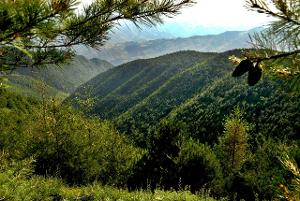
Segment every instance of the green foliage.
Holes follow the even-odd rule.
[[[285,197],[288,201],[293,200],[299,200],[300,198],[300,174],[299,169],[296,162],[287,155],[286,155],[281,158],[281,162],[286,169],[292,173],[294,177],[292,180],[292,187],[291,185],[292,190],[290,190],[285,186],[282,183],[280,186],[281,190],[282,190]]]
[[[232,199],[243,199],[247,200],[264,199],[274,199],[281,193],[278,189],[279,185],[288,183],[289,177],[287,173],[281,166],[277,158],[281,152],[281,148],[286,146],[283,142],[299,144],[299,93],[281,90],[282,82],[267,76],[253,87],[241,83],[243,78],[232,79],[230,74],[234,67],[228,60],[228,56],[240,54],[240,49],[227,52],[218,54],[214,53],[204,54],[193,52],[181,52],[160,57],[154,59],[135,61],[110,70],[94,78],[86,86],[96,89],[91,93],[95,104],[90,113],[113,119],[117,127],[127,135],[135,145],[146,147],[147,151],[131,172],[131,176],[127,183],[130,188],[149,188],[154,189],[158,186],[167,189],[171,188],[178,189],[187,187],[194,192],[202,188],[210,188],[213,195],[225,195]],[[224,116],[229,115],[237,106],[243,110],[243,119],[238,111],[226,119],[225,130],[224,134]],[[77,91],[83,95],[87,90],[82,87]],[[174,134],[179,131],[185,134],[178,138]],[[221,142],[212,151],[210,147],[217,142]],[[234,148],[230,142],[234,142],[241,145]],[[260,137],[267,139],[262,141],[256,141]],[[186,62],[185,57],[189,58],[190,62]],[[288,151],[296,156],[295,151]],[[174,62],[171,66],[169,59]],[[250,126],[244,122],[251,122]]]
[[[124,132],[143,146],[148,128],[157,125],[160,119],[167,117],[176,121],[181,121],[185,123],[189,133],[193,138],[198,139],[202,142],[214,143],[223,132],[223,118],[237,106],[245,111],[245,120],[254,124],[254,135],[260,132],[267,136],[272,136],[280,139],[287,138],[297,139],[299,127],[299,92],[290,93],[279,89],[283,83],[279,81],[273,81],[270,77],[266,77],[263,81],[250,88],[245,84],[241,84],[243,78],[230,79],[231,70],[235,67],[228,61],[228,57],[233,54],[237,55],[242,52],[237,50],[218,54],[204,54],[193,52],[182,52],[148,60],[135,61],[110,70],[94,78],[71,96],[71,100],[80,94],[84,94],[89,87],[93,88],[92,97],[96,101],[91,113],[109,119],[114,118],[117,128]],[[281,135],[284,130],[285,136]]]
[[[13,99],[18,104],[25,106],[21,101],[26,99],[15,96],[11,94],[7,94],[8,99],[4,99],[5,91],[1,96],[3,108],[1,108],[0,129],[0,141],[1,149],[9,154],[11,158],[16,159],[28,158],[35,157],[34,167],[35,173],[45,175],[59,176],[71,184],[75,183],[79,184],[97,181],[107,184],[114,184],[123,185],[132,167],[142,155],[143,151],[135,148],[129,144],[128,140],[117,132],[109,122],[86,118],[80,113],[66,106],[59,105],[55,101],[49,102],[45,101],[41,104],[34,106],[30,106],[29,112],[24,112],[16,106],[10,106],[10,100]]]
[[[0,76],[0,90],[4,89],[9,87],[9,85],[7,85],[6,81],[7,83],[7,78],[5,77]]]
[[[240,170],[247,157],[248,145],[247,139],[248,141],[248,127],[247,123],[243,121],[242,113],[239,108],[236,108],[235,111],[226,118],[224,126],[224,132],[223,136],[220,136],[219,141],[218,147],[221,161],[222,161],[222,165],[226,174],[226,175],[231,174],[235,172]]]
[[[198,92],[202,90],[210,81],[212,79],[224,75],[231,65],[226,60],[222,60],[222,56],[214,54],[212,54],[199,60],[192,65],[187,66],[185,69],[179,72],[168,79],[158,88],[152,93],[131,108],[126,112],[116,118],[116,123],[119,129],[123,130],[130,134],[130,130],[133,126],[142,133],[144,133],[147,127],[155,125],[158,120],[167,116],[171,111]],[[214,60],[219,60],[220,63],[216,64]]]
[[[250,156],[249,146],[248,141],[248,137],[249,127],[248,123],[244,121],[242,112],[239,108],[235,108],[235,109],[230,115],[226,117],[224,125],[224,131],[223,135],[219,137],[218,144],[215,145],[215,150],[218,157],[222,166],[222,171],[224,175],[224,187],[226,192],[231,192],[230,197],[231,199],[236,195],[238,199],[247,199],[252,200],[254,199],[251,190],[246,190],[247,188],[251,188],[241,175],[240,171],[243,166],[245,162]]]
[[[203,142],[207,142],[211,143],[216,142],[218,137],[223,133],[223,121],[224,115],[228,114],[236,107],[242,108],[244,112],[244,119],[253,125],[253,135],[256,135],[260,132],[267,136],[274,138],[285,139],[298,139],[299,121],[299,94],[297,93],[292,94],[278,89],[281,84],[266,79],[251,88],[245,84],[241,84],[241,80],[236,80],[232,79],[228,76],[216,80],[202,91],[171,112],[170,118],[180,120],[186,123],[188,130],[194,138],[199,139]]]
[[[177,122],[162,120],[160,123],[158,128],[154,131],[149,133],[147,141],[147,149],[148,153],[142,157],[134,169],[131,177],[128,182],[128,186],[131,188],[147,188],[149,185],[153,191],[157,186],[159,186],[166,189],[170,189],[176,185],[178,181],[178,174],[176,161],[175,161],[178,156],[180,149],[180,145],[184,135],[184,127]]]
[[[242,183],[239,185],[244,187],[244,189],[251,187],[252,194],[257,193],[261,199],[274,200],[278,195],[282,194],[279,191],[279,184],[284,184],[287,182],[284,180],[289,180],[289,177],[287,173],[281,165],[278,158],[286,153],[286,147],[288,147],[284,142],[276,141],[271,138],[267,139],[262,136],[256,137],[257,147],[251,156],[245,162],[240,175]],[[292,149],[287,153],[291,153],[296,150]]]
[[[111,118],[116,117],[142,101],[153,93],[154,93],[173,76],[187,68],[197,61],[210,57],[214,53],[200,53],[192,51],[185,51],[159,57],[154,59],[144,60],[138,60],[117,67],[99,75],[82,86],[71,96],[71,100],[75,96],[81,97],[84,92],[86,87],[92,87],[93,91],[92,96],[97,96],[93,112],[103,118]]]
[[[42,94],[51,97],[55,97],[63,99],[69,95],[67,94],[74,91],[77,87],[90,79],[96,75],[109,69],[113,67],[112,65],[105,61],[97,59],[93,59],[89,60],[82,56],[76,56],[70,64],[64,65],[60,68],[56,66],[50,65],[46,68],[26,68],[21,67],[13,72],[6,75],[8,79],[8,83],[10,86],[9,90],[23,95],[36,97],[37,98],[41,98]]]
[[[34,171],[27,176],[17,181],[4,172],[4,184],[13,179],[10,185],[19,184],[21,194],[25,196],[31,184],[41,185],[37,192],[32,190],[32,196],[48,195],[60,199],[64,198],[75,199],[118,199],[123,192],[125,198],[131,199],[137,194],[98,185],[104,184],[133,189],[148,189],[158,193],[155,189],[188,189],[195,192],[207,187],[213,195],[224,195],[230,198],[253,200],[257,198],[271,200],[282,194],[279,190],[279,184],[289,187],[291,176],[282,166],[278,158],[286,147],[287,153],[298,160],[299,100],[299,94],[275,90],[281,83],[266,79],[251,88],[240,83],[240,79],[230,79],[230,72],[233,66],[227,60],[228,56],[241,51],[232,51],[220,54],[211,53],[205,54],[187,51],[156,58],[156,63],[146,59],[139,67],[140,60],[111,70],[101,75],[104,81],[91,91],[87,85],[79,90],[86,101],[80,101],[87,113],[93,112],[93,103],[99,103],[94,94],[102,93],[106,102],[104,111],[112,111],[111,106],[121,113],[123,107],[105,98],[131,97],[127,100],[134,105],[123,114],[120,119],[127,123],[118,125],[125,130],[127,135],[120,134],[109,122],[90,117],[67,106],[45,98],[39,103],[29,98],[20,97],[1,89],[0,104],[0,147],[11,161],[19,162],[34,159],[31,163]],[[69,188],[62,184],[61,180],[37,177],[36,174],[61,178],[70,185],[89,185],[81,188],[74,187]],[[161,193],[168,199],[184,198],[186,192],[168,192]],[[244,111],[243,119],[238,111],[227,118],[224,131],[224,117],[238,106]],[[233,149],[230,142],[243,142],[240,150]],[[145,98],[141,100],[135,100],[139,90],[143,93]],[[220,148],[211,149],[213,143],[220,139]],[[140,191],[142,200],[147,195],[154,195],[149,192]],[[165,72],[169,77],[155,74],[156,69],[161,69],[160,73]],[[251,131],[246,130],[245,121],[251,122]],[[119,87],[112,83],[120,78]],[[178,58],[178,64],[171,66],[171,61],[176,61]],[[10,188],[5,188],[6,195],[10,194]],[[95,77],[90,83],[98,83]],[[56,184],[50,188],[51,181]],[[189,58],[181,60],[180,56]],[[119,115],[111,113],[106,116]],[[170,61],[162,62],[169,57]],[[137,145],[145,149],[133,147]],[[231,157],[230,153],[238,153]]]
[[[63,99],[68,96],[68,94],[53,87],[44,82],[44,81],[36,79],[30,76],[24,75],[12,74],[8,76],[9,80],[10,88],[8,88],[9,91],[18,94],[29,97],[33,97],[39,99],[43,98],[42,97],[42,96],[55,97],[59,99]]]
[[[208,145],[193,141],[194,140],[190,139],[184,141],[179,154],[178,161],[180,169],[180,173],[181,187],[188,186],[190,187],[192,192],[198,191],[205,186],[205,188],[210,189],[216,194],[220,195],[223,191],[223,185],[222,183],[223,177],[221,165],[213,150]]]
[[[82,118],[82,114],[73,111],[67,108],[62,108],[54,103],[50,105],[45,105],[42,112],[33,120],[31,128],[33,133],[34,139],[31,141],[29,150],[27,154],[36,156],[36,164],[35,168],[37,173],[54,175],[57,174],[64,178],[71,183],[85,183],[98,180],[104,183],[116,183],[120,184],[124,183],[128,171],[135,162],[140,156],[139,151],[129,145],[126,145],[125,139],[118,134],[108,122],[104,122],[94,119],[91,120]],[[39,119],[43,120],[39,124],[35,122]]]
[[[14,161],[9,160],[5,154],[1,151],[0,158],[0,198],[4,200],[60,200],[123,200],[134,201],[145,200],[180,201],[184,200],[185,201],[212,201],[216,200],[210,197],[205,193],[192,194],[187,191],[164,191],[157,189],[153,192],[140,190],[130,192],[124,189],[119,189],[94,183],[89,185],[78,187],[70,187],[64,184],[62,180],[55,178],[46,178],[39,176],[35,176],[33,173],[33,167],[34,160],[30,159]]]
[[[55,199],[60,191],[62,184],[61,180],[55,179],[46,179],[39,177],[33,176],[33,170],[32,163],[35,162],[31,159],[12,161],[6,158],[3,153],[0,157],[0,195],[1,199],[6,200],[35,200],[43,198],[51,199]]]

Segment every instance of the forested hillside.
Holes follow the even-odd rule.
[[[81,94],[87,94],[84,89],[94,89],[88,94],[89,98],[94,98],[95,103],[92,112],[102,118],[113,119],[120,130],[134,136],[133,139],[144,141],[145,133],[162,119],[167,118],[185,122],[193,137],[209,143],[216,142],[217,138],[222,132],[222,121],[225,115],[229,114],[236,106],[245,110],[247,120],[255,125],[257,131],[267,134],[272,133],[273,137],[284,138],[295,137],[299,128],[299,111],[298,94],[291,94],[287,91],[280,91],[280,86],[284,84],[267,77],[255,87],[247,87],[245,77],[237,79],[230,76],[234,65],[228,60],[228,56],[241,54],[239,49],[222,53],[201,53],[190,51],[180,52],[146,60],[139,60],[122,65],[98,76],[82,86],[70,97],[85,98]],[[281,136],[281,131],[285,131],[285,135]],[[296,122],[292,123],[293,118]]]
[[[68,93],[72,93],[77,87],[89,80],[100,73],[105,71],[113,67],[113,65],[103,60],[95,58],[91,59],[87,59],[83,56],[78,55],[71,63],[59,66],[49,65],[38,68],[34,68],[26,67],[19,68],[8,75],[8,79],[12,86],[10,89],[17,92],[27,95],[31,95],[36,96],[43,90],[50,96],[61,96],[65,97]],[[45,89],[41,89],[43,84]]]
[[[137,60],[117,67],[111,70],[101,74],[83,85],[75,92],[71,98],[78,96],[82,98],[87,95],[95,97],[95,102],[94,109],[102,118],[113,118],[133,107],[141,101],[142,101],[157,90],[171,78],[177,74],[182,72],[194,64],[195,62],[205,60],[215,55],[214,53],[200,53],[192,51],[185,51],[159,57],[154,59],[142,60]],[[91,89],[90,94],[87,94],[86,91]]]
[[[127,185],[130,189],[149,188],[153,189],[158,185],[166,189],[175,188],[179,185],[188,186],[193,193],[204,187],[210,188],[214,196],[228,196],[230,200],[235,198],[249,200],[274,200],[278,194],[278,186],[288,185],[288,173],[279,160],[287,154],[299,161],[298,150],[300,123],[300,114],[299,91],[292,91],[287,88],[284,81],[266,75],[259,83],[251,87],[247,83],[247,74],[239,78],[234,78],[230,75],[235,67],[228,59],[231,55],[239,56],[243,50],[233,50],[221,53],[203,53],[192,51],[184,51],[144,60],[138,60],[124,64],[99,75],[83,85],[67,100],[90,115],[110,120],[135,146],[148,151],[133,167],[131,174],[127,180]]]

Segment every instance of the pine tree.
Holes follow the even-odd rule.
[[[219,148],[226,174],[229,174],[239,170],[246,158],[248,146],[247,139],[247,133],[248,127],[242,118],[242,112],[237,108],[233,113],[226,118],[224,128],[225,126],[224,134],[219,140]]]
[[[248,84],[252,86],[256,84],[261,79],[263,71],[268,74],[272,74],[286,78],[292,78],[292,83],[299,84],[300,78],[300,56],[299,58],[300,50],[300,0],[247,0],[247,7],[251,10],[261,13],[274,18],[275,20],[270,23],[267,28],[260,32],[250,36],[250,41],[254,49],[249,51],[245,52],[244,57],[239,60],[235,58],[232,58],[239,64],[233,73],[233,76],[240,76],[248,71]]]
[[[162,16],[171,17],[179,12],[183,7],[193,4],[192,0],[95,0],[81,11],[75,8],[79,4],[79,0],[0,0],[0,72],[9,71],[22,66],[37,66],[47,64],[60,64],[69,61],[74,55],[74,50],[72,47],[79,44],[98,48],[103,45],[108,38],[108,34],[112,27],[119,25],[120,20],[129,20],[137,25],[141,23],[151,26],[162,22]]]

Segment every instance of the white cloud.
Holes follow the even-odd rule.
[[[188,7],[182,10],[182,13],[176,16],[171,19],[166,19],[165,22],[185,24],[192,26],[215,27],[231,29],[249,29],[266,24],[271,20],[264,15],[253,11],[250,11],[245,8],[246,0],[193,0],[197,3],[191,7]],[[85,5],[90,3],[94,0],[80,0]]]
[[[270,19],[263,15],[253,11],[249,11],[245,6],[245,0],[196,0],[197,4],[191,7],[185,8],[180,15],[176,16],[172,19],[168,19],[167,22],[174,22],[185,23],[198,26],[223,27],[231,29],[236,28],[240,28],[247,29],[262,25],[267,23]]]

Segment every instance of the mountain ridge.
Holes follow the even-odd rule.
[[[156,57],[167,54],[180,51],[187,50],[191,50],[203,52],[221,52],[228,51],[233,49],[246,48],[250,47],[250,44],[248,42],[249,38],[249,34],[253,33],[256,30],[250,30],[248,31],[229,31],[219,34],[215,35],[193,36],[186,38],[179,37],[177,38],[162,39],[158,39],[142,41],[131,41],[119,43],[109,44],[103,46],[100,51],[94,50],[90,48],[81,47],[77,47],[78,53],[89,56],[102,58],[106,60],[115,65],[118,65],[139,59],[144,59]]]

